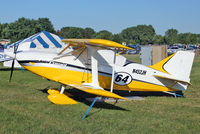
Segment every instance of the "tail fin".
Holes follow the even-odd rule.
[[[148,66],[152,68],[168,74],[170,74],[177,77],[178,78],[185,79],[189,79],[189,78],[191,71],[194,58],[194,52],[188,51],[179,51],[174,54],[151,66]]]

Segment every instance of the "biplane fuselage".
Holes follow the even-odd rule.
[[[48,54],[36,52],[19,53],[17,56],[18,61],[23,67],[32,72],[44,78],[65,84],[75,84],[82,85],[82,83],[92,83],[91,67],[90,60],[87,55],[87,50],[78,58],[73,55],[68,56],[60,59],[54,60],[52,59],[57,55],[53,54]],[[176,83],[172,80],[162,80],[162,78],[156,78],[153,74],[163,74],[165,73],[146,66],[126,60],[127,59],[120,55],[116,57],[115,71],[114,84],[114,90],[142,91],[171,91],[184,90],[187,86],[176,82]],[[98,58],[103,60],[99,60],[98,65],[98,78],[99,86],[105,89],[110,89],[111,85],[111,81],[113,61],[112,61],[114,53],[112,50],[99,50]],[[26,59],[29,57],[31,59]]]

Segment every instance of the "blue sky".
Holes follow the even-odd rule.
[[[0,8],[0,23],[8,23],[13,22],[20,17],[30,18],[37,19],[40,17],[48,17],[53,24],[55,29],[57,30],[65,26],[73,26],[85,28],[86,27],[92,27],[95,31],[106,30],[110,31],[114,33],[119,33],[124,29],[128,27],[135,26],[141,24],[152,25],[155,29],[157,34],[161,34],[164,35],[165,31],[170,28],[175,28],[181,33],[189,32],[196,33],[200,33],[200,13],[199,8],[200,4],[200,0],[0,0],[1,5]]]

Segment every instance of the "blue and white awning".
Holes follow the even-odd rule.
[[[15,45],[17,46],[21,44],[21,43],[30,42],[31,42],[30,47],[31,48],[63,48],[63,44],[65,47],[66,45],[60,40],[65,39],[54,34],[50,33],[46,31],[41,31],[43,32],[40,32],[36,34],[22,40],[16,42],[12,44],[6,46],[6,48],[11,47]]]

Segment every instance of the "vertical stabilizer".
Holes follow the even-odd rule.
[[[171,75],[177,77],[175,78],[184,79],[189,79],[189,78],[191,71],[194,58],[195,55],[194,52],[188,51],[179,51],[174,54],[159,62],[158,63],[151,66],[148,66],[152,68],[160,71]]]

